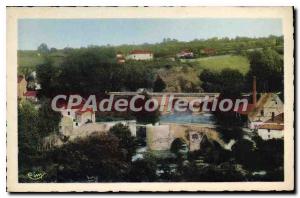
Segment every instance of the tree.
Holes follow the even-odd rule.
[[[129,180],[132,182],[152,182],[156,181],[157,178],[156,173],[156,163],[154,159],[150,158],[145,158],[147,159],[139,160],[133,162],[129,173]]]
[[[238,70],[228,69],[223,69],[220,73],[216,73],[206,70],[204,70],[200,76],[200,78],[203,82],[203,87],[205,91],[212,92],[220,92],[219,101],[223,99],[229,99],[234,102],[237,99],[241,99],[241,94],[244,89],[244,83],[245,81],[243,76]],[[218,125],[220,125],[219,129],[221,129],[220,133],[224,132],[225,137],[230,134],[234,134],[235,133],[234,137],[241,137],[242,131],[240,128],[243,124],[245,122],[245,118],[237,116],[237,114],[231,110],[225,112],[218,109],[214,112]]]
[[[182,148],[185,143],[182,139],[178,138],[177,138],[172,142],[171,146],[170,150],[172,150],[170,151],[176,154],[178,154]]]
[[[252,80],[253,76],[256,76],[257,82],[257,90],[260,92],[268,92],[279,91],[283,92],[283,57],[273,50],[268,48],[269,49],[265,49],[262,51],[255,51],[249,55],[250,65],[250,70],[248,74],[248,80],[249,88],[252,84]]]
[[[131,160],[132,156],[135,152],[136,148],[136,142],[134,137],[130,135],[132,134],[131,133],[128,127],[122,124],[117,124],[108,131],[119,139],[119,144],[120,148],[123,152],[125,154],[125,158],[128,160]]]
[[[94,177],[98,178],[98,182],[120,182],[128,180],[127,176],[130,168],[128,162],[124,160],[122,152],[119,147],[119,139],[113,135],[107,134],[100,135],[93,135],[87,138],[83,139],[79,139],[54,150],[51,153],[53,164],[56,164],[57,168],[57,182],[86,182],[88,179],[88,177]]]
[[[237,70],[231,69],[224,69],[219,73],[214,72],[207,70],[203,70],[199,77],[200,79],[203,83],[203,89],[208,92],[220,92],[223,98],[224,97],[234,98],[238,97],[243,90],[244,86],[244,78],[242,74]]]
[[[132,112],[132,113],[136,118],[138,122],[143,123],[149,124],[150,123],[154,124],[158,122],[159,121],[160,113],[158,108],[153,110],[154,111],[148,111],[144,108],[147,100],[150,100],[151,97],[146,93],[143,93],[145,97],[146,98],[142,101],[139,101],[138,104],[135,104],[136,108],[142,107],[142,110],[137,112]],[[150,108],[154,107],[151,104],[150,103]]]
[[[90,48],[84,49],[76,50],[69,52],[61,65],[61,72],[58,81],[60,85],[61,92],[66,93],[75,93],[83,95],[88,95],[92,94],[103,93],[107,91],[112,91],[120,89],[121,71],[122,66],[112,61],[110,56],[105,53],[100,50]]]
[[[52,47],[51,49],[50,47],[50,52],[53,53],[57,52],[58,50],[57,49]]]
[[[45,59],[44,64],[38,65],[36,69],[37,77],[37,79],[40,84],[42,88],[39,92],[39,95],[42,96],[49,97],[49,98],[54,96],[59,93],[61,94],[64,93],[61,88],[62,86],[59,81],[60,72],[61,72],[59,67],[54,65],[53,59],[49,56],[45,56],[44,59]]]
[[[155,92],[159,92],[163,91],[166,87],[166,84],[165,83],[160,76],[157,76],[157,77],[154,83],[154,90]]]
[[[59,129],[59,123],[61,119],[61,113],[59,112],[54,111],[51,107],[51,100],[46,98],[43,98],[40,100],[41,106],[38,111],[38,118],[39,116],[38,123],[38,128],[39,134],[41,137],[45,137],[50,134],[53,133],[58,133]]]
[[[32,104],[28,101],[24,101],[19,104],[18,105],[18,148],[19,150],[18,155],[19,171],[21,171],[25,169],[29,169],[33,167],[37,164],[38,160],[38,156],[39,154],[37,151],[39,144],[41,138],[38,132],[38,113],[33,104]]]
[[[244,78],[242,74],[237,70],[231,69],[223,69],[220,74],[219,78],[222,83],[220,91],[223,97],[235,98],[240,96],[241,93],[243,89],[244,83]]]
[[[43,43],[39,45],[37,49],[38,52],[42,54],[45,54],[49,52],[49,49],[46,43]]]
[[[235,143],[232,148],[232,150],[237,161],[248,168],[253,168],[257,167],[257,159],[255,155],[255,151],[254,142],[250,140],[245,139],[241,139]]]

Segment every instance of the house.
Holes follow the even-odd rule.
[[[18,85],[18,89],[17,93],[18,95],[18,99],[22,99],[25,98],[24,93],[26,93],[27,89],[27,82],[24,76],[22,75],[18,75],[17,83]]]
[[[91,108],[83,109],[83,105],[81,105],[75,106],[70,109],[69,110],[66,106],[66,104],[63,109],[61,111],[63,118],[61,122],[60,128],[63,130],[69,127],[74,128],[81,126],[86,123],[93,122],[95,122],[95,113]],[[69,121],[71,120],[72,122]]]
[[[124,125],[128,127],[130,131],[132,136],[136,136],[136,121],[134,120],[126,120],[107,122],[89,122],[77,127],[73,127],[73,122],[71,118],[66,116],[64,116],[61,121],[60,128],[60,133],[58,134],[52,134],[48,136],[43,139],[43,149],[50,149],[54,147],[58,147],[61,146],[66,143],[71,142],[77,139],[83,139],[88,137],[94,135],[106,134],[112,127],[118,124],[120,124]]]
[[[26,91],[23,95],[26,99],[34,102],[37,102],[37,92],[35,91]]]
[[[125,63],[125,59],[124,55],[120,52],[119,51],[116,55],[117,63],[121,64],[124,63]]]
[[[254,76],[253,81],[253,91],[252,98],[253,96],[252,102],[253,104],[248,105],[247,111],[239,114],[247,115],[248,119],[247,127],[251,130],[256,131],[261,138],[265,140],[276,138],[283,138],[284,122],[284,110],[283,103],[280,98],[276,93],[262,93],[258,101],[257,102],[256,83],[256,79]]]
[[[253,111],[249,112],[248,117],[248,127],[251,129],[257,130],[258,135],[262,137],[264,140],[276,138],[283,138],[284,120],[284,114],[283,103],[277,94],[273,93],[264,93],[260,98],[257,103],[257,104],[253,110]]]
[[[123,54],[120,52],[119,51],[116,55],[116,57],[117,59],[124,58]]]
[[[176,55],[177,58],[193,58],[194,56],[193,52],[192,52],[188,50],[184,50],[182,51],[177,54]]]
[[[209,56],[214,55],[216,54],[216,50],[213,48],[205,48],[201,50],[201,53]]]
[[[133,50],[135,51],[131,51],[129,55],[126,58],[126,59],[131,60],[152,60],[153,58],[153,53],[149,51],[141,50]]]
[[[262,139],[266,140],[270,139],[274,139],[283,138],[284,136],[283,132],[284,128],[284,114],[282,113],[269,120],[258,126],[257,130],[258,134]]]

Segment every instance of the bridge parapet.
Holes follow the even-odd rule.
[[[217,97],[221,94],[219,93],[193,93],[186,93],[168,92],[148,92],[146,93],[150,96],[164,96],[162,95],[168,96],[173,95],[171,96],[178,97],[206,97],[204,96],[213,97]],[[140,92],[109,92],[109,95],[122,96],[133,96],[138,95],[143,93]]]

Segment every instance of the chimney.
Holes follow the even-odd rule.
[[[256,76],[253,76],[253,104],[255,107],[257,102],[257,98],[256,83]]]

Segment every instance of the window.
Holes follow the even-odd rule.
[[[198,139],[198,134],[193,134],[192,137],[192,139]]]
[[[270,129],[268,129],[269,134],[270,133]]]
[[[273,113],[272,111],[272,121],[274,121],[275,115],[274,111]]]
[[[262,108],[261,112],[261,116],[264,116],[264,110]]]
[[[70,115],[70,112],[68,110],[68,115]]]
[[[78,123],[76,121],[76,126],[78,126]]]

